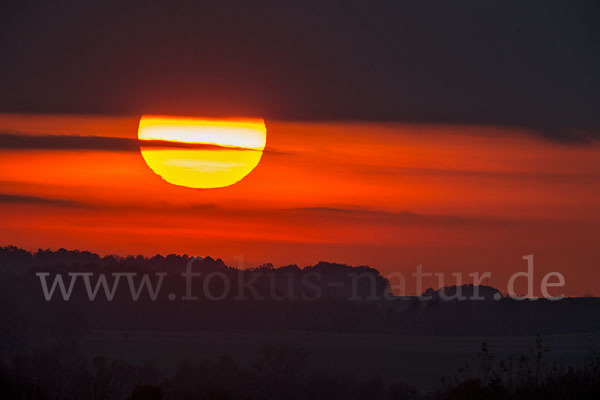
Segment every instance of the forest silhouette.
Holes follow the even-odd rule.
[[[322,262],[303,268],[293,265],[276,268],[270,265],[244,270],[227,266],[223,261],[208,257],[194,261],[194,272],[199,274],[197,287],[203,287],[203,278],[215,271],[230,277],[232,286],[240,279],[254,280],[258,298],[250,296],[242,301],[236,300],[234,293],[216,302],[199,295],[196,301],[172,301],[161,295],[155,301],[144,295],[134,302],[128,290],[117,291],[112,302],[100,295],[91,302],[83,285],[75,286],[68,301],[57,295],[47,302],[40,287],[39,273],[53,275],[77,272],[109,274],[113,272],[145,274],[168,271],[163,283],[163,293],[186,293],[185,282],[181,277],[191,258],[185,255],[105,257],[86,251],[42,250],[33,253],[11,246],[0,248],[0,397],[14,399],[386,399],[474,399],[593,398],[600,390],[600,358],[591,346],[584,363],[560,363],[547,358],[543,335],[599,332],[598,299],[592,297],[529,301],[518,301],[505,297],[494,301],[495,288],[484,286],[478,288],[485,301],[444,300],[436,287],[425,292],[431,299],[385,297],[390,283],[376,269]],[[495,358],[484,342],[479,353],[477,365],[467,366],[425,390],[403,380],[388,381],[380,376],[355,375],[331,370],[313,361],[311,351],[298,343],[265,341],[248,363],[242,363],[228,355],[182,360],[173,372],[167,373],[155,366],[102,356],[91,357],[81,350],[81,343],[90,334],[97,331],[140,332],[197,332],[208,329],[234,329],[251,331],[282,330],[361,334],[366,339],[383,334],[409,337],[538,335],[528,354]],[[318,272],[318,295],[303,296],[303,276]],[[223,290],[222,281],[216,280],[206,286],[213,294]],[[355,288],[351,287],[353,272],[361,275]],[[471,285],[460,288],[467,296],[476,289]],[[444,288],[446,294],[456,292],[458,288]],[[124,348],[122,355],[126,360],[128,350]],[[296,277],[290,286],[289,275]]]

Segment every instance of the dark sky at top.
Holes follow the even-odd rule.
[[[185,115],[256,115],[268,118],[311,120],[336,119],[505,124],[531,127],[554,139],[568,139],[572,135],[600,136],[600,3],[596,1],[385,1],[294,2],[278,1],[204,1],[174,2],[81,0],[77,1],[3,2],[0,11],[0,112],[139,113],[163,113]]]

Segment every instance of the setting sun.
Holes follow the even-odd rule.
[[[141,153],[148,166],[158,175],[171,184],[193,188],[209,189],[229,186],[241,180],[257,166],[261,158],[266,142],[266,128],[263,119],[215,119],[160,116],[142,116],[139,124],[138,135]]]

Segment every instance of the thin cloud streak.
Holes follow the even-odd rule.
[[[139,151],[141,147],[145,148],[186,149],[213,150],[261,151],[256,149],[231,146],[224,146],[200,143],[189,143],[158,140],[148,140],[140,141],[136,138],[126,138],[102,136],[55,135],[36,135],[38,136],[14,133],[0,133],[0,149],[7,150],[89,150],[112,151]],[[275,150],[268,150],[272,152]]]
[[[8,203],[24,205],[34,205],[113,212],[143,213],[160,211],[161,213],[174,215],[184,213],[192,217],[206,214],[212,216],[258,219],[263,219],[316,218],[321,220],[338,221],[347,221],[351,219],[374,222],[379,224],[404,225],[454,225],[463,226],[467,225],[514,224],[534,222],[520,219],[512,219],[488,217],[476,217],[461,215],[426,215],[407,210],[396,212],[350,205],[344,206],[303,207],[274,209],[258,208],[232,208],[220,207],[212,203],[198,203],[179,205],[161,202],[154,205],[126,204],[117,205],[113,204],[86,202],[63,198],[58,198],[9,193],[0,193],[0,203]]]
[[[0,193],[0,203],[30,204],[35,204],[49,206],[72,208],[90,208],[87,204],[83,203],[73,200],[57,198],[52,198],[28,195],[14,194]]]

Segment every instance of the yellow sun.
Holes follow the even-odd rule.
[[[161,116],[142,116],[139,123],[138,136],[141,154],[149,167],[158,175],[171,184],[193,188],[216,188],[229,186],[241,180],[257,166],[261,158],[266,142],[266,127],[263,119],[216,119]]]

